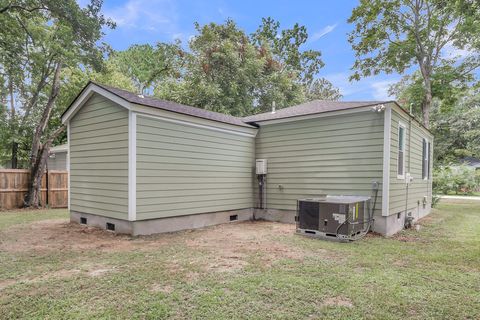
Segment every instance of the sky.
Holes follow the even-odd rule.
[[[345,0],[329,1],[325,0],[309,1],[299,0],[295,1],[277,0],[269,1],[255,0],[190,0],[105,0],[103,7],[104,14],[117,22],[116,29],[106,31],[105,41],[117,50],[123,50],[134,44],[169,42],[179,38],[184,44],[195,34],[194,23],[205,24],[211,22],[221,23],[230,18],[249,34],[257,29],[261,22],[262,17],[271,17],[280,22],[282,28],[290,28],[296,23],[306,26],[309,36],[309,40],[302,49],[312,49],[321,51],[325,67],[321,69],[319,76],[326,78],[342,91],[343,100],[389,100],[388,89],[390,85],[400,80],[401,75],[393,74],[366,78],[359,81],[349,82],[348,78],[352,73],[350,69],[354,62],[354,53],[347,39],[347,34],[353,28],[347,22],[353,8],[358,4],[358,0]],[[87,0],[79,0],[81,6]]]

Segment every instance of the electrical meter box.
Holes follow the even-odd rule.
[[[363,232],[366,226],[366,222],[369,218],[369,209],[370,197],[358,196],[326,196],[328,197],[317,198],[301,199],[297,201],[297,233],[326,238],[351,239]]]
[[[256,159],[256,174],[259,175],[266,175],[267,173],[267,159]]]

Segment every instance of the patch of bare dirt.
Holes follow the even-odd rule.
[[[386,237],[381,234],[376,232],[370,231],[372,232],[368,232],[365,236],[365,238],[384,238]]]
[[[96,277],[101,276],[114,270],[112,269],[114,268],[97,268],[99,269],[94,269],[88,272],[88,275],[92,277]]]
[[[114,271],[114,268],[106,268],[101,266],[95,265],[97,266],[86,266],[85,270],[75,269],[63,269],[54,271],[50,271],[46,274],[39,276],[30,278],[26,277],[13,280],[11,279],[0,281],[0,291],[10,286],[14,285],[18,283],[22,283],[29,284],[42,282],[54,279],[66,279],[78,275],[85,275],[91,277],[96,277],[101,276],[107,273]]]
[[[403,242],[410,243],[424,243],[428,242],[428,241],[420,237],[410,234],[400,234],[402,233],[392,236],[392,239]]]
[[[404,267],[408,266],[408,262],[404,260],[395,260],[392,264],[395,266],[400,267]]]
[[[17,280],[3,280],[1,281],[0,282],[0,292],[4,289],[8,287],[17,283]]]
[[[150,292],[156,293],[157,292],[161,292],[167,294],[169,294],[173,292],[174,291],[174,287],[170,285],[155,284],[150,288]]]
[[[279,260],[287,258],[302,261],[305,257],[317,255],[327,256],[325,249],[307,249],[289,244],[283,237],[293,237],[295,225],[260,221],[254,222],[240,222],[220,225],[194,230],[149,236],[136,237],[115,234],[96,228],[88,227],[62,220],[45,220],[24,225],[10,227],[0,235],[0,250],[13,253],[24,252],[33,252],[33,254],[46,254],[50,252],[93,251],[113,252],[138,251],[153,252],[164,246],[168,247],[172,245],[184,245],[188,248],[201,251],[202,255],[198,258],[193,257],[186,262],[201,267],[201,271],[228,272],[234,272],[243,269],[253,259],[260,262],[259,267],[267,267]],[[170,272],[175,273],[183,272],[188,273],[196,273],[200,271],[185,265],[185,261],[177,261],[172,257],[167,267]],[[90,268],[90,276],[98,276],[112,271],[108,265]]]
[[[93,250],[132,250],[131,236],[119,235],[96,228],[88,227],[77,224],[67,222],[63,220],[45,220],[31,223],[27,225],[13,226],[3,232],[2,237],[4,239],[0,244],[0,249],[9,252],[40,251],[51,251],[55,250],[59,251],[68,250],[80,251]]]
[[[444,218],[437,216],[439,215],[435,215],[429,214],[431,215],[428,215],[419,219],[416,223],[416,225],[425,226],[441,223],[444,219]]]
[[[239,270],[248,265],[247,258],[253,255],[259,255],[262,263],[266,266],[270,265],[277,260],[287,258],[302,261],[308,254],[314,254],[298,247],[294,247],[277,240],[279,236],[285,236],[294,234],[295,225],[258,221],[256,222],[244,222],[240,223],[219,225],[212,228],[206,232],[200,232],[194,236],[185,240],[186,244],[191,248],[200,249],[207,253],[211,253],[213,257],[206,267],[209,270],[220,272],[230,272]]]
[[[339,297],[330,297],[326,299],[322,302],[322,305],[326,306],[345,307],[351,308],[354,307],[354,306],[350,299],[343,297],[337,296]]]

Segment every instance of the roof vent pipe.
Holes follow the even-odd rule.
[[[276,105],[274,100],[272,103],[272,109],[271,113],[273,114],[276,113]]]

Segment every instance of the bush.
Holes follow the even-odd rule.
[[[433,189],[434,193],[438,193],[447,194],[450,192],[455,192],[455,194],[469,194],[476,190],[479,186],[479,182],[478,175],[475,170],[471,168],[464,165],[448,167],[439,167],[434,170]]]

